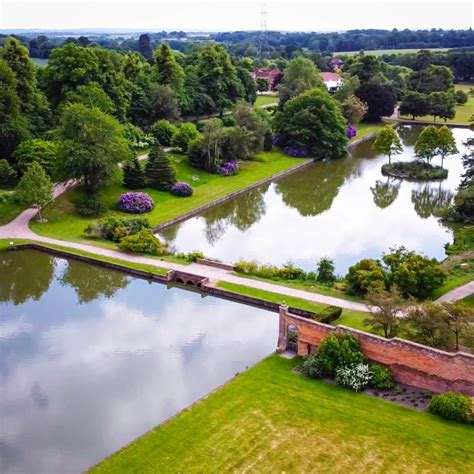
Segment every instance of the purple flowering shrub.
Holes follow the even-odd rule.
[[[155,204],[153,200],[147,193],[139,192],[128,192],[121,195],[118,201],[117,205],[120,210],[127,213],[138,214],[149,212],[154,208]]]
[[[283,151],[286,154],[293,157],[305,157],[309,156],[309,151],[306,147],[296,146],[286,146]]]
[[[351,139],[357,135],[357,130],[355,126],[351,123],[349,123],[347,127],[346,134],[349,139]]]
[[[227,162],[222,164],[220,168],[219,169],[219,173],[223,176],[230,176],[238,174],[239,170],[238,165],[236,161],[229,161]]]
[[[283,140],[281,136],[279,135],[274,135],[273,138],[273,145],[280,147],[283,145]]]
[[[175,184],[171,188],[170,192],[174,195],[180,197],[188,197],[192,195],[193,193],[193,188],[188,183],[184,182],[179,182]]]

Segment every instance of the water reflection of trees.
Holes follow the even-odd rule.
[[[228,226],[232,225],[242,231],[246,230],[261,219],[265,213],[265,201],[264,197],[270,185],[266,185],[243,195],[222,205],[218,206],[207,211],[202,215],[206,225],[205,234],[209,243],[213,244],[219,240],[224,234]]]
[[[415,126],[409,126],[405,125],[405,126],[402,125],[397,128],[397,132],[403,145],[409,147],[413,147],[420,133],[421,127]]]
[[[296,209],[302,216],[314,216],[330,209],[334,200],[346,178],[350,176],[355,171],[358,160],[349,157],[344,159],[319,163],[305,171],[296,173],[281,180],[276,183],[276,192],[281,195],[283,202],[289,206]]]
[[[454,195],[448,190],[443,190],[440,183],[438,188],[432,188],[427,184],[420,190],[412,190],[411,200],[414,205],[414,209],[419,216],[424,219],[431,217],[429,216],[439,217],[443,217],[449,209]]]
[[[373,195],[373,201],[379,208],[384,209],[391,205],[395,201],[398,196],[399,190],[401,184],[401,180],[395,180],[388,178],[386,182],[381,181],[377,179],[375,186],[370,188]]]
[[[128,277],[122,273],[102,268],[97,266],[71,260],[67,263],[67,267],[59,278],[62,285],[72,287],[76,292],[79,303],[86,303],[96,299],[102,296],[109,298],[113,296],[117,290],[124,288],[128,285],[129,281]]]
[[[56,260],[52,257],[44,253],[27,250],[12,252],[2,252],[0,258],[1,267],[0,278],[0,302],[13,302],[16,306],[25,303],[28,299],[39,300],[43,294],[47,291],[53,278],[56,265]]]

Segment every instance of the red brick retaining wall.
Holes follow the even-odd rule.
[[[349,332],[359,339],[362,351],[367,358],[390,367],[396,381],[406,384],[436,392],[444,392],[450,390],[474,396],[474,355],[460,352],[450,353],[408,341],[396,338],[388,339],[343,326],[334,327],[311,320],[289,313],[288,308],[280,307],[280,325],[278,347],[279,351],[284,351],[287,347],[288,326],[295,326],[298,332],[298,355],[304,356],[315,350],[322,340],[332,333],[339,331]]]

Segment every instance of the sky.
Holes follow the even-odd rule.
[[[96,0],[0,0],[0,29],[68,29],[93,28],[148,30],[227,31],[260,29],[261,25],[263,1],[257,0]],[[440,28],[451,29],[466,29],[474,26],[474,2],[470,0],[385,0],[365,0],[360,2],[343,0],[266,0],[268,30],[309,31],[337,31],[357,28],[410,29]]]

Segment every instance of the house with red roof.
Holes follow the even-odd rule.
[[[343,82],[342,77],[338,74],[331,72],[320,72],[321,76],[328,91],[328,92],[333,93],[335,92],[342,86]]]
[[[276,68],[277,69],[260,68],[255,70],[250,74],[255,81],[258,78],[265,78],[269,82],[269,90],[274,91],[281,80],[282,76],[280,69]]]

